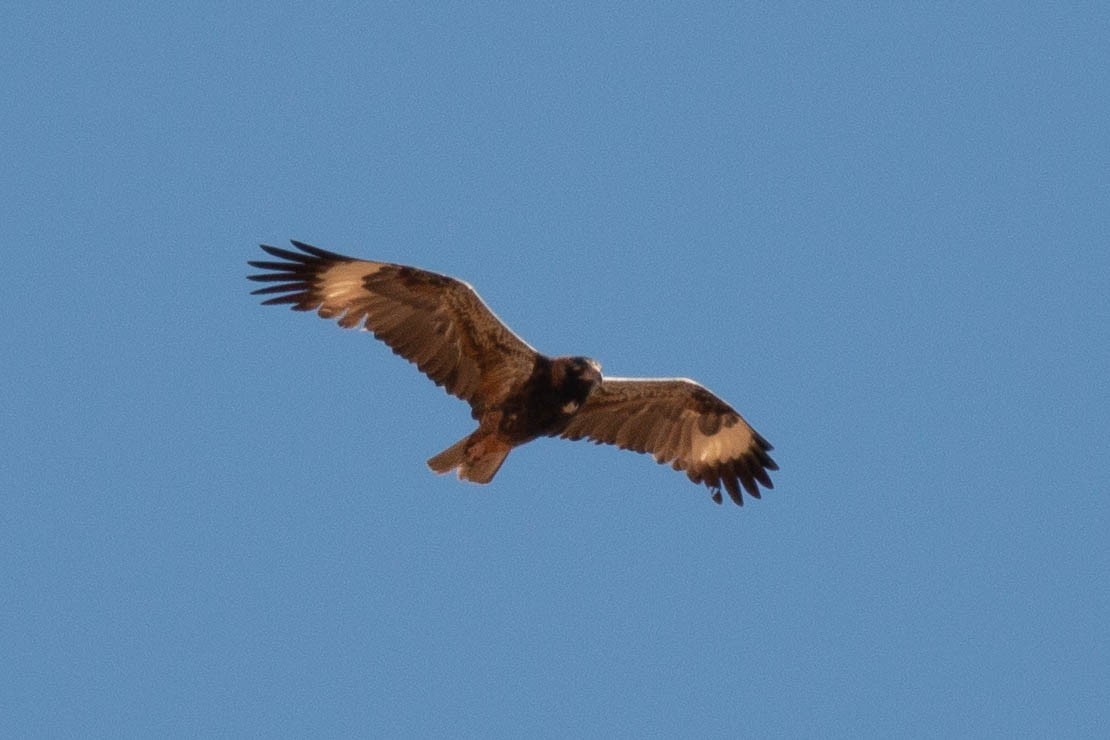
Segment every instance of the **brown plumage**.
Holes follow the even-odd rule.
[[[585,439],[653,455],[656,461],[684,471],[692,482],[705,484],[720,504],[722,487],[736,504],[742,505],[741,489],[759,499],[759,486],[774,487],[766,471],[779,469],[768,453],[773,448],[733,408],[699,384],[687,379],[602,378],[599,364],[586,357],[547,357],[537,352],[499,320],[469,285],[453,278],[412,267],[353,259],[293,240],[298,252],[262,245],[263,250],[282,261],[250,261],[249,265],[268,272],[250,275],[251,280],[275,284],[253,291],[270,297],[263,304],[287,304],[295,310],[314,311],[346,328],[366,328],[451,394],[469,402],[479,429],[427,461],[437,474],[457,470],[460,478],[488,484],[513,448],[541,436]]]

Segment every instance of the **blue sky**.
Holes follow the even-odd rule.
[[[173,4],[30,4],[6,11],[1,66],[6,308],[0,447],[0,735],[161,735],[806,736],[1097,735],[1110,724],[1110,455],[1106,422],[1110,409],[1110,13],[1102,6],[979,4],[677,4],[664,8],[604,5]],[[306,315],[257,305],[245,277],[258,245],[292,238],[363,257],[418,265],[467,279],[514,329],[543,352],[594,355],[614,375],[693,376],[733,403],[776,447],[775,491],[741,509],[711,504],[706,492],[647,456],[545,439],[514,452],[488,488],[431,475],[423,461],[470,430],[469,412],[372,339]]]

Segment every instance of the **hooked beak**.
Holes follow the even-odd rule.
[[[597,382],[601,382],[602,378],[602,368],[600,363],[595,360],[591,359],[589,361],[589,365],[593,372],[593,379]]]

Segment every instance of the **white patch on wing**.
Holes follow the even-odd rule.
[[[693,430],[691,441],[691,455],[693,459],[701,463],[712,462],[719,462],[738,458],[750,449],[753,439],[746,425],[739,422],[730,427],[722,425],[718,432],[712,435],[705,435],[696,429]]]
[[[331,306],[344,305],[355,299],[365,296],[366,291],[362,283],[365,277],[378,271],[380,265],[363,261],[337,263],[330,267],[321,274],[320,281],[324,303]]]

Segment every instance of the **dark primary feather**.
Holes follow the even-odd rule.
[[[774,487],[766,471],[779,469],[768,453],[773,448],[734,409],[702,386],[687,379],[637,379],[605,378],[560,435],[569,439],[587,439],[653,455],[659,464],[670,463],[675,470],[684,470],[694,483],[703,483],[715,493],[714,500],[720,502],[719,488],[723,487],[735,503],[742,505],[741,487],[755,498],[760,498],[759,483],[769,489]]]
[[[315,310],[321,317],[335,319],[343,328],[366,328],[452,394],[470,403],[476,412],[499,399],[510,379],[529,371],[537,353],[499,320],[468,284],[445,275],[396,264],[359,260],[295,241],[296,252],[262,244],[262,249],[283,261],[250,261],[251,266],[268,271],[248,276],[253,281],[276,284],[254,290],[254,294],[271,296],[263,304],[288,304],[295,310]]]

